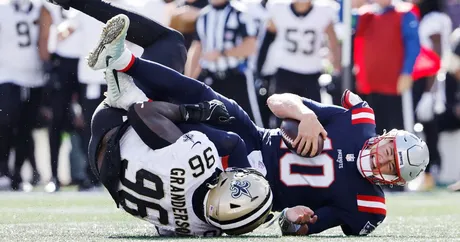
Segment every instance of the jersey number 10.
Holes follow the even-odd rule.
[[[307,158],[301,157],[293,153],[289,152],[280,158],[280,178],[283,183],[287,186],[309,186],[315,188],[327,188],[333,183],[335,179],[334,168],[334,159],[326,153],[324,153],[312,158]],[[309,174],[297,172],[293,172],[290,167],[294,165],[294,166],[313,167],[318,167],[322,168],[322,174]],[[323,152],[332,149],[332,145],[331,141],[328,137],[324,142]],[[283,142],[281,148],[287,148]]]

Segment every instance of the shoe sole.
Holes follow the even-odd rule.
[[[90,53],[88,57],[88,64],[93,70],[96,64],[97,64],[98,58],[102,51],[105,49],[106,45],[110,44],[120,39],[126,33],[129,26],[129,18],[125,15],[117,15],[108,21],[102,30],[101,36],[98,43],[96,48],[92,51]]]

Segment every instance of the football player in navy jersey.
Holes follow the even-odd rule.
[[[305,235],[318,233],[333,227],[340,226],[346,235],[366,235],[373,231],[386,217],[385,196],[379,184],[402,185],[416,178],[426,167],[429,161],[429,154],[426,144],[413,134],[402,130],[393,130],[382,135],[376,135],[373,110],[356,95],[348,91],[344,93],[342,107],[323,104],[291,94],[278,94],[269,98],[268,104],[272,112],[280,118],[289,118],[299,120],[299,133],[294,147],[300,147],[296,153],[305,155],[311,146],[316,154],[318,137],[320,133],[325,139],[322,153],[312,158],[302,157],[291,152],[284,143],[279,129],[263,129],[256,126],[235,102],[215,92],[204,84],[157,63],[134,57],[130,51],[125,48],[124,42],[129,24],[129,19],[122,14],[111,19],[104,29],[99,44],[88,58],[88,63],[94,70],[107,68],[106,77],[109,95],[113,98],[106,100],[110,106],[123,108],[127,105],[126,100],[134,100],[138,94],[138,89],[133,83],[133,77],[147,97],[166,96],[178,103],[197,103],[208,100],[218,99],[224,103],[230,115],[236,118],[232,123],[214,127],[237,133],[244,140],[249,160],[261,164],[260,168],[273,188],[273,210],[282,211],[279,221],[283,234]]]

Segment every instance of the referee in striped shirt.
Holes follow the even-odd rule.
[[[234,2],[230,3],[229,0],[209,0],[210,4],[201,11],[196,23],[195,37],[189,50],[188,59],[185,70],[186,75],[204,82],[215,90],[223,95],[236,101],[249,115],[257,125],[263,126],[258,105],[257,100],[252,71],[248,69],[248,57],[254,54],[256,50],[256,39],[257,29],[253,19],[243,11],[243,7]]]

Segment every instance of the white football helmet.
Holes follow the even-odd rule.
[[[221,173],[216,184],[211,189],[205,197],[205,217],[208,223],[223,230],[226,233],[230,235],[238,235],[250,232],[265,222],[267,217],[271,211],[273,195],[268,182],[260,173],[252,169],[246,169],[234,168]]]
[[[359,158],[357,164],[359,172],[370,181],[375,184],[386,184],[403,185],[410,181],[414,180],[421,173],[425,170],[429,162],[429,151],[425,142],[412,133],[402,130],[394,129],[384,135],[370,139],[365,143],[359,154]],[[393,142],[394,148],[394,152],[395,166],[397,173],[396,175],[390,175],[382,174],[379,166],[373,169],[372,168],[372,159],[375,159],[375,164],[379,164],[378,147],[380,142],[384,143]]]

